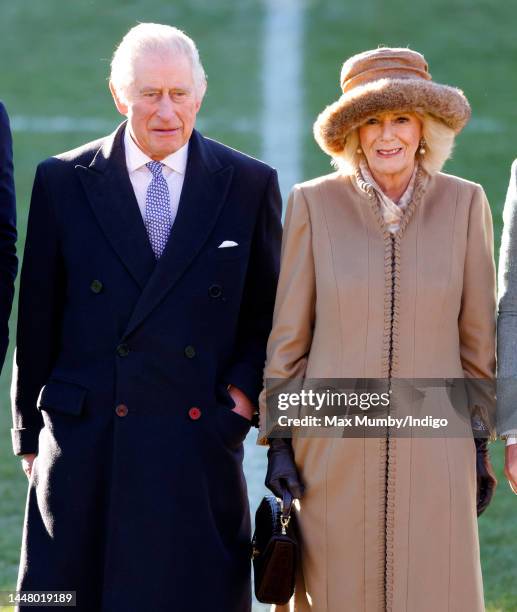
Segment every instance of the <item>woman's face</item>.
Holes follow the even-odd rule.
[[[415,157],[422,135],[422,122],[415,113],[396,113],[386,112],[372,117],[359,127],[359,138],[361,147],[374,178],[381,178],[389,176],[411,174],[414,167]]]

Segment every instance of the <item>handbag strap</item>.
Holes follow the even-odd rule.
[[[291,518],[291,512],[294,499],[292,495],[288,489],[284,489],[283,493],[283,497],[281,503],[281,512],[280,521],[282,528],[282,534],[285,535]]]
[[[281,502],[282,515],[287,519],[290,515],[294,499],[290,491],[286,488],[284,488],[283,493],[282,504]]]

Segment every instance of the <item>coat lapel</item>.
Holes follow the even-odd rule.
[[[116,253],[142,290],[143,290],[157,265],[127,171],[123,141],[125,122],[113,134],[107,137],[91,163],[88,167],[77,165],[76,170],[84,188],[93,211],[106,237]]]
[[[180,199],[178,211],[166,248],[140,298],[135,308],[125,333],[127,337],[161,301],[183,274],[209,237],[224,203],[233,173],[233,166],[223,167],[212,151],[209,144],[198,132],[194,130],[189,143],[189,152],[185,178]]]

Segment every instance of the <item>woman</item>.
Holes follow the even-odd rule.
[[[495,362],[495,279],[490,209],[481,186],[439,172],[451,152],[454,139],[470,118],[470,106],[461,91],[432,82],[424,57],[408,49],[381,48],[354,56],[344,63],[341,75],[342,97],[322,112],[315,124],[315,139],[338,167],[338,172],[296,186],[291,194],[285,224],[280,278],[265,373],[266,379],[324,378],[395,379],[434,378],[493,378]],[[295,592],[296,610],[326,612],[394,610],[412,612],[447,610],[484,611],[476,515],[476,454],[472,436],[430,438],[365,438],[293,437],[293,441],[269,439],[265,391],[261,397],[260,443],[270,442],[267,484],[278,495],[284,486],[302,497],[298,517],[302,542],[301,570]],[[479,445],[480,511],[489,500],[494,484],[484,442]]]

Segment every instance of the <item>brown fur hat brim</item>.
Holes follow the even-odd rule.
[[[467,123],[471,114],[471,108],[463,92],[456,88],[421,79],[401,79],[379,79],[354,88],[340,97],[337,101],[327,107],[318,117],[314,125],[314,136],[319,145],[328,155],[335,156],[343,152],[347,135],[370,117],[383,112],[413,112],[417,111],[427,113],[442,121],[456,133],[460,132]]]

